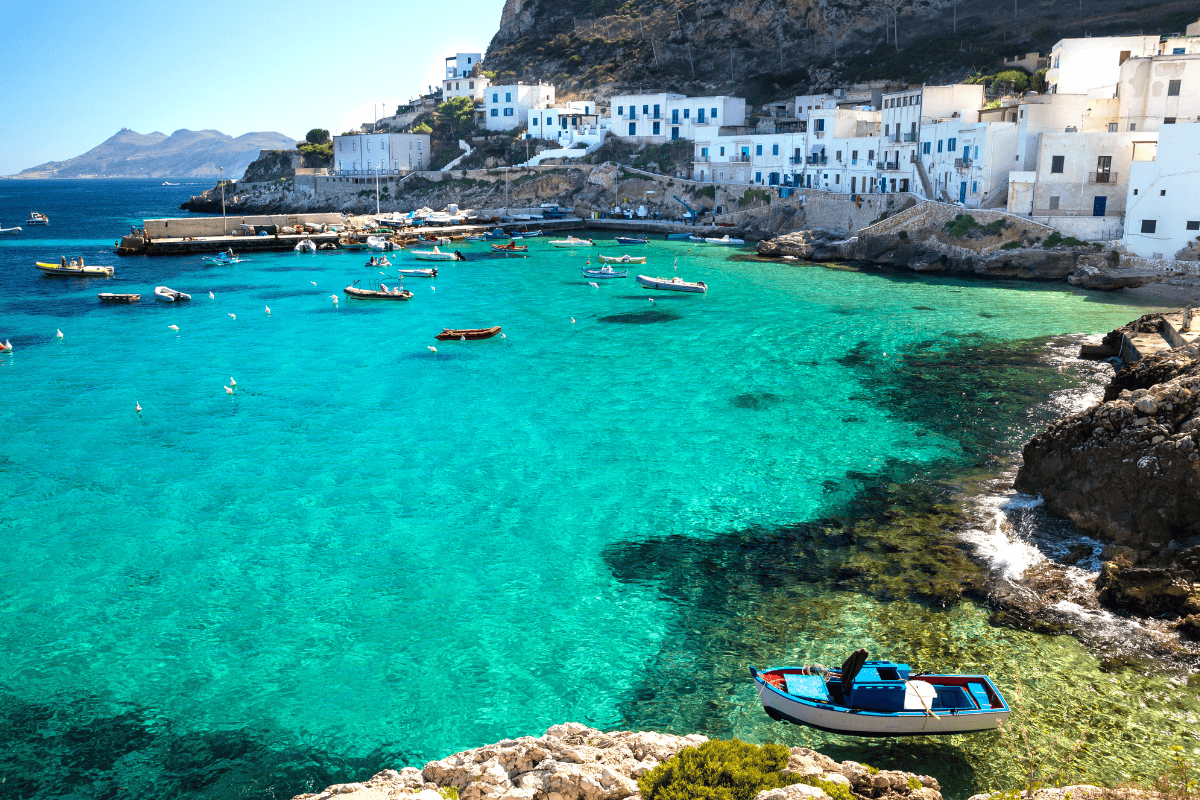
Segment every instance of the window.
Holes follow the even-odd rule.
[[[1165,125],[1176,124],[1176,117],[1165,117],[1163,120],[1163,124]]]
[[[685,120],[690,118],[690,109],[686,108],[684,109],[683,110],[683,117]]]
[[[1179,96],[1180,94],[1181,80],[1169,80],[1168,85],[1167,96]]]
[[[884,129],[884,133],[885,137],[890,135],[890,126],[889,124],[885,124]]]
[[[1120,51],[1118,65],[1120,65],[1130,58],[1131,54],[1131,51]],[[1059,66],[1056,62],[1055,67]]]
[[[506,98],[505,102],[511,102],[511,92],[506,92]]]
[[[757,145],[756,148],[756,155],[761,156],[762,154],[762,145]]]
[[[622,106],[618,106],[617,113],[618,116],[622,116],[624,112],[624,107]]]
[[[505,108],[504,111],[504,116],[509,117],[513,116],[514,115],[514,111],[511,107],[509,108]]]
[[[1186,48],[1175,47],[1177,48],[1173,48],[1172,53],[1174,55],[1182,54],[1186,54]]]
[[[937,152],[939,153],[943,152],[943,140],[939,139],[938,141]]]
[[[973,180],[972,184],[972,188],[971,190],[972,194],[977,194],[978,192],[978,182]]]
[[[636,122],[630,122],[628,128],[628,136],[636,136]]]
[[[724,156],[725,154],[725,147],[720,147],[719,155]]]
[[[825,121],[823,118],[815,119],[814,126],[815,130],[822,132],[825,130]]]
[[[1118,132],[1118,123],[1114,122],[1108,123],[1108,132],[1113,133]]]
[[[643,104],[642,109],[643,116],[644,115],[649,115],[649,108],[648,104]]]
[[[835,174],[835,184],[840,184],[840,174]]]
[[[469,81],[469,89],[473,89],[474,87],[474,81]]]
[[[498,100],[498,93],[493,93],[492,98],[492,102],[497,104]]]
[[[868,160],[870,161],[874,161],[875,155],[875,151],[872,149],[868,151]]]
[[[1140,232],[1143,234],[1152,234],[1156,232],[1156,220],[1152,219],[1150,220],[1142,220]]]
[[[714,107],[714,108],[711,109],[711,118],[715,120],[718,116],[718,109]]]
[[[1160,196],[1165,196],[1166,192],[1165,189],[1161,189],[1160,192]]]
[[[1060,207],[1060,196],[1049,196],[1049,210],[1058,210]]]
[[[772,147],[772,155],[777,156],[779,155],[779,145],[777,144],[773,144]]]
[[[974,154],[973,156],[976,161],[979,159],[979,147],[975,145],[974,150]]]
[[[956,138],[948,138],[947,151],[952,152],[957,149],[957,142]]]
[[[660,122],[654,120],[653,127],[653,135],[660,135]]]
[[[653,113],[653,117],[656,119],[660,118],[660,105],[655,103]]]
[[[842,160],[842,151],[838,150],[837,152],[836,150],[836,161],[841,162]]]
[[[538,118],[535,117],[531,119],[531,124],[534,126],[539,126],[540,122]]]
[[[1187,221],[1186,226],[1186,230],[1200,230],[1200,221]]]
[[[755,175],[755,182],[761,184],[762,182],[762,173],[760,172],[756,172]]]
[[[851,157],[852,161],[856,162],[858,158],[858,152],[859,151],[855,150],[851,152]]]
[[[932,143],[927,141],[922,144],[922,154],[931,154],[931,147]]]
[[[1051,173],[1054,174],[1060,174],[1064,172],[1065,156],[1057,155],[1052,156]]]

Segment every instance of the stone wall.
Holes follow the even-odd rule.
[[[803,189],[806,225],[816,229],[839,232],[846,236],[852,236],[861,229],[871,225],[886,211],[891,216],[911,206],[920,200],[916,195],[909,193],[875,194],[858,194],[854,195],[809,189]]]
[[[254,215],[198,217],[171,219],[148,219],[144,221],[144,228],[148,239],[219,236],[232,231],[240,224],[258,226],[262,225],[293,226],[298,225],[342,224],[342,215],[338,213],[315,213],[309,214]]]

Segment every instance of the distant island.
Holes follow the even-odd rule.
[[[107,140],[82,155],[63,161],[46,163],[26,169],[11,177],[35,179],[58,178],[215,178],[223,166],[225,178],[239,178],[264,149],[273,150],[294,148],[297,140],[277,132],[250,132],[235,138],[215,130],[193,131],[181,128],[168,136],[160,132],[141,134],[126,127]]]

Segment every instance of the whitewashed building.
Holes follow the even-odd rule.
[[[600,142],[606,130],[601,124],[601,118],[595,103],[591,101],[573,101],[545,108],[533,109],[528,112],[526,138],[537,138],[555,141],[567,147],[578,142],[591,144]]]
[[[530,110],[552,107],[555,102],[555,86],[547,84],[518,84],[492,86],[484,93],[483,126],[489,130],[508,130],[525,127]]]
[[[1173,259],[1178,251],[1200,238],[1200,203],[1195,202],[1195,187],[1200,179],[1200,124],[1190,123],[1162,127],[1157,133],[1157,144],[1144,140],[1136,142],[1129,167],[1130,174],[1125,201],[1125,230],[1123,242],[1128,251],[1143,257]]]
[[[479,64],[482,59],[481,53],[458,53],[445,59],[445,79],[462,78],[469,76],[474,69],[475,65]]]
[[[333,137],[333,173],[344,175],[393,175],[428,169],[430,164],[430,136],[426,134],[381,133],[377,134],[357,134]]]
[[[665,92],[650,94],[629,94],[613,95],[610,99],[611,131],[620,138],[661,143],[681,139],[697,140],[697,131],[704,126],[744,126],[746,119],[746,104],[744,99],[726,96],[700,97],[689,97],[679,94]]]
[[[921,131],[920,159],[930,184],[928,194],[935,199],[960,203],[966,207],[977,208],[1001,202],[994,195],[1004,191],[1013,165],[1018,143],[1016,122],[975,122],[953,118],[923,125]]]
[[[1118,129],[1122,131],[1140,131],[1157,130],[1163,125],[1190,123],[1200,120],[1200,53],[1192,54],[1175,54],[1127,59],[1122,66],[1116,92],[1119,103]]]
[[[1138,35],[1134,36],[1082,38],[1061,40],[1052,47],[1046,80],[1050,93],[1065,94],[1087,94],[1094,91],[1101,96],[1114,94],[1121,67],[1130,57],[1145,57],[1157,54],[1161,37],[1157,35]]]

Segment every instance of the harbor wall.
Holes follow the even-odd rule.
[[[852,194],[803,189],[806,224],[810,228],[838,232],[848,236],[856,235],[859,230],[879,221],[886,211],[889,216],[922,201],[913,193],[865,194]]]
[[[312,213],[308,214],[254,215],[177,218],[173,219],[145,219],[143,225],[147,238],[152,239],[221,236],[243,224],[252,226],[273,225],[281,227],[298,225],[342,224],[343,220],[341,213]]]

